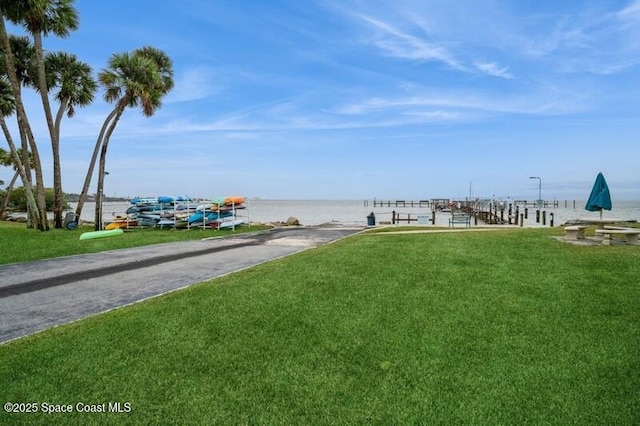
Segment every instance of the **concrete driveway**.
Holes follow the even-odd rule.
[[[359,232],[363,228],[329,227],[304,227],[300,228],[284,228],[226,238],[164,244],[9,265],[0,265],[0,344],[39,331],[159,295],[334,241]]]

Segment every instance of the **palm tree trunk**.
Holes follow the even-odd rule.
[[[28,144],[25,130],[19,126],[18,130],[20,135],[22,158],[22,164],[24,168],[26,177],[33,193],[33,178],[32,174],[33,160],[29,156],[30,149]],[[35,228],[38,221],[38,214],[37,201],[34,208],[27,203],[27,228]],[[34,199],[35,201],[35,194]]]
[[[14,186],[16,181],[19,176],[19,172],[16,170],[7,188],[6,189],[4,198],[0,207],[0,219],[3,216],[7,208],[10,197]]]
[[[86,200],[95,166],[105,133],[110,123],[117,112],[115,108],[107,117],[101,129],[97,140],[94,149],[85,179],[82,191],[80,195],[76,209],[76,214],[78,218],[80,217]]]
[[[102,208],[104,188],[104,181],[106,161],[107,150],[110,138],[123,112],[126,105],[124,102],[120,102],[117,107],[115,116],[111,122],[102,143],[98,175],[98,183],[96,193],[95,224],[95,230],[101,230],[102,226]]]
[[[0,126],[2,129],[12,154],[13,160],[17,168],[17,170],[23,182],[28,209],[32,210],[34,213],[38,213],[38,207],[32,189],[31,182],[27,175],[27,174],[12,138],[11,134],[6,124],[5,120],[0,118]]]
[[[36,182],[36,199],[38,207],[37,228],[42,231],[49,231],[49,226],[46,213],[46,204],[43,173],[42,170],[42,164],[40,160],[39,151],[25,113],[24,108],[21,108],[22,112],[18,114],[22,115],[22,125],[25,127],[31,150],[33,157]]]
[[[59,146],[59,140],[53,118],[47,90],[46,75],[43,52],[42,34],[36,31],[33,35],[36,62],[38,73],[38,84],[47,123],[49,131],[52,149],[54,174],[53,178],[54,190],[54,228],[62,228],[62,189]]]
[[[60,129],[60,124],[68,103],[68,99],[64,99],[61,104],[59,109],[56,115],[56,119],[54,127],[55,136],[55,144],[53,137],[52,140],[53,171],[54,173],[54,228],[62,228],[63,198],[60,157],[59,141]]]
[[[95,211],[94,222],[96,231],[102,230],[103,212],[103,194],[106,159],[107,147],[108,143],[106,140],[102,145],[99,163],[98,180],[96,192]]]

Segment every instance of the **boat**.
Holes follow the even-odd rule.
[[[138,198],[138,197],[130,200],[130,203],[135,205],[145,203],[156,203],[158,202],[158,198],[154,198],[150,197]]]
[[[237,226],[244,224],[244,219],[234,218],[230,220],[224,220],[216,221],[214,225],[211,225],[219,229],[232,229],[236,227]]]
[[[187,220],[190,225],[195,225],[215,221],[220,218],[227,217],[234,215],[232,211],[218,211],[204,210],[196,211],[196,212],[189,216]]]
[[[94,239],[109,237],[119,235],[123,235],[124,233],[123,229],[118,228],[118,229],[107,230],[86,232],[80,235],[79,240],[83,240]]]
[[[186,196],[173,196],[163,195],[158,197],[137,197],[130,200],[131,205],[127,210],[125,216],[116,217],[108,226],[108,230],[138,226],[187,228],[191,226],[210,226],[217,227],[221,224],[223,228],[238,226],[241,222],[235,222],[235,216],[236,210],[246,208],[244,204],[245,198],[241,196],[216,197],[210,200],[203,200],[195,201],[191,198]]]
[[[156,226],[161,227],[175,227],[176,225],[176,221],[173,219],[165,218],[156,223]]]
[[[106,225],[105,230],[109,230],[121,228],[126,229],[130,227],[137,226],[137,219],[135,218],[116,216],[116,218],[110,223]]]
[[[224,204],[227,205],[239,205],[244,203],[245,202],[245,198],[241,196],[229,196],[224,199]]]

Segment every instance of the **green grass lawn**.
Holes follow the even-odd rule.
[[[53,229],[43,232],[32,229],[27,229],[25,223],[6,222],[0,221],[0,264],[4,264],[36,260],[78,254],[98,252],[108,250],[135,247],[154,244],[200,239],[211,237],[223,236],[266,229],[266,226],[240,226],[236,230],[194,229],[184,230],[143,228],[124,232],[124,235],[100,239],[79,241],[79,237],[82,233],[95,230],[92,226],[82,226],[75,230],[71,231],[64,229]]]
[[[279,260],[174,293],[0,346],[0,401],[59,404],[128,402],[131,413],[14,414],[0,413],[0,423],[90,423],[311,424],[636,424],[640,423],[640,247],[573,246],[551,239],[552,229],[529,229],[508,231],[402,235],[365,234]]]

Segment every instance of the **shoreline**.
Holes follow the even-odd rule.
[[[375,216],[375,225],[392,225],[392,211],[400,215],[401,221],[394,226],[449,227],[450,212],[435,211],[435,224],[430,223],[434,213],[430,208],[409,207],[403,208],[366,206],[361,200],[343,201],[282,201],[250,200],[246,202],[248,208],[238,211],[238,217],[250,224],[278,225],[286,222],[291,218],[297,219],[301,226],[368,226],[371,213]],[[542,216],[539,224],[535,219],[536,208],[528,208],[528,218],[524,219],[523,228],[551,227],[552,218],[555,227],[573,223],[579,219],[600,217],[597,212],[589,212],[580,207],[578,208],[553,207],[541,210],[546,213],[546,224],[542,225]],[[615,204],[613,210],[604,212],[604,217],[614,217],[624,221],[637,221],[640,217],[640,199],[639,201],[619,202]],[[103,219],[105,223],[112,222],[117,215],[122,215],[130,205],[128,202],[107,202],[103,208]],[[95,203],[87,203],[80,219],[80,223],[85,224],[94,223]],[[9,218],[25,217],[25,212],[9,212]],[[472,228],[491,225],[480,221],[476,224],[472,216],[471,223]],[[506,224],[497,226],[506,228],[519,227],[521,225]],[[508,212],[506,209],[502,215],[504,220],[508,222]],[[70,203],[70,209],[65,211],[74,211],[75,203]],[[49,219],[54,218],[50,212]],[[515,222],[515,211],[512,216]],[[405,222],[410,218],[411,222]]]

